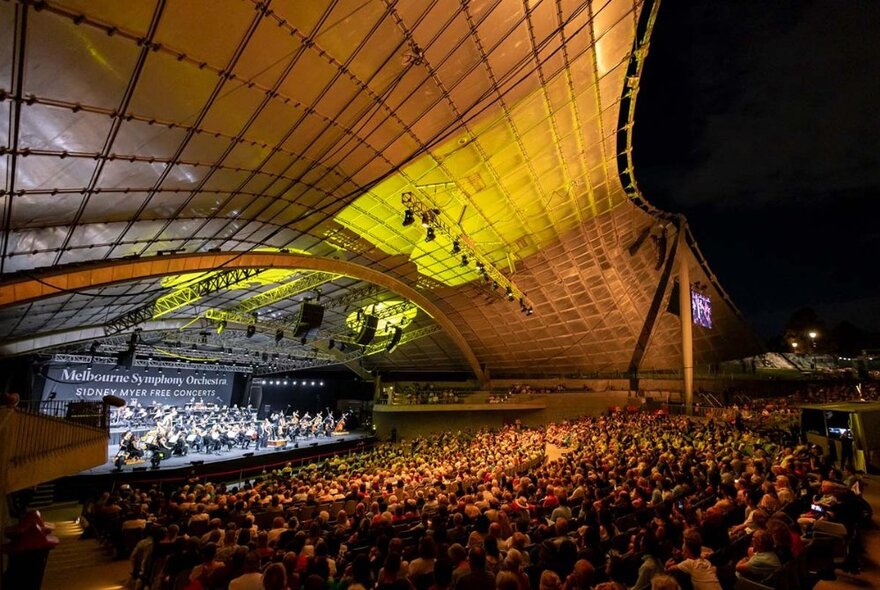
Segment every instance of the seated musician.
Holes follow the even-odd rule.
[[[136,438],[132,432],[133,431],[127,430],[124,434],[120,442],[120,449],[126,453],[126,459],[143,457],[144,451],[138,448]]]

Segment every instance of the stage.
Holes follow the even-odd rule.
[[[377,441],[370,432],[356,431],[338,436],[306,438],[276,449],[235,449],[217,454],[191,453],[185,456],[171,457],[162,461],[158,469],[153,469],[148,459],[143,463],[123,466],[121,471],[116,470],[112,462],[118,450],[118,445],[108,445],[108,460],[105,464],[56,481],[55,500],[80,499],[92,489],[107,489],[124,484],[137,486],[155,483],[176,485],[195,476],[217,482],[241,481],[259,476],[263,472],[283,467],[288,462],[298,466],[370,448]]]

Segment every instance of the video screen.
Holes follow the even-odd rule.
[[[711,300],[707,295],[691,290],[692,319],[694,324],[710,329],[713,327],[712,323]]]

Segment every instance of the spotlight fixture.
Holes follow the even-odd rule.
[[[506,289],[506,293],[507,295],[508,301],[512,302],[516,299],[515,298],[512,288],[508,285]]]
[[[460,244],[458,240],[454,240],[453,243],[452,247],[451,254],[454,255],[458,254],[461,250]]]
[[[404,218],[402,224],[405,227],[412,225],[414,222],[414,213],[411,208],[407,208],[404,214]]]
[[[222,333],[226,328],[227,326],[227,320],[223,320],[219,322],[217,326],[216,331],[218,335]]]
[[[528,306],[525,310],[525,314],[530,317],[533,313],[533,308],[532,306]]]
[[[468,266],[469,261],[467,255],[465,254],[464,253],[461,257],[461,266],[464,267]]]
[[[492,289],[496,291],[498,290],[499,286],[498,282],[494,280],[493,279],[492,285]]]
[[[421,219],[422,226],[426,228],[430,227],[430,223],[431,219],[429,214],[427,212],[422,214]]]
[[[284,331],[280,329],[278,329],[275,334],[275,342],[277,343],[281,341],[283,339],[284,335]]]
[[[430,242],[434,240],[436,236],[435,235],[435,231],[433,227],[428,227],[425,240],[426,242]]]

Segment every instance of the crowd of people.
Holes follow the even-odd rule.
[[[841,544],[851,541],[867,507],[858,494],[859,478],[851,469],[837,470],[819,448],[778,441],[735,424],[647,414],[622,414],[554,423],[538,429],[512,425],[497,431],[447,433],[397,444],[380,444],[367,451],[295,469],[290,467],[236,487],[195,480],[176,490],[124,488],[101,494],[84,513],[95,534],[125,553],[132,547],[132,585],[154,589],[295,589],[382,590],[498,588],[516,590],[690,588],[730,588],[739,575],[775,587],[804,587],[808,571],[833,569],[825,539],[804,540],[814,530]],[[547,443],[567,452],[545,461]]]
[[[392,396],[391,403],[395,405],[430,404],[450,404],[459,403],[463,397],[461,392],[451,388],[441,389],[436,389],[430,384],[423,386],[410,386],[394,392]]]
[[[509,388],[507,394],[510,396],[521,394],[544,394],[565,392],[567,390],[565,385],[561,384],[551,387],[539,387],[526,384],[515,384]],[[590,389],[586,388],[584,389],[587,391]]]

